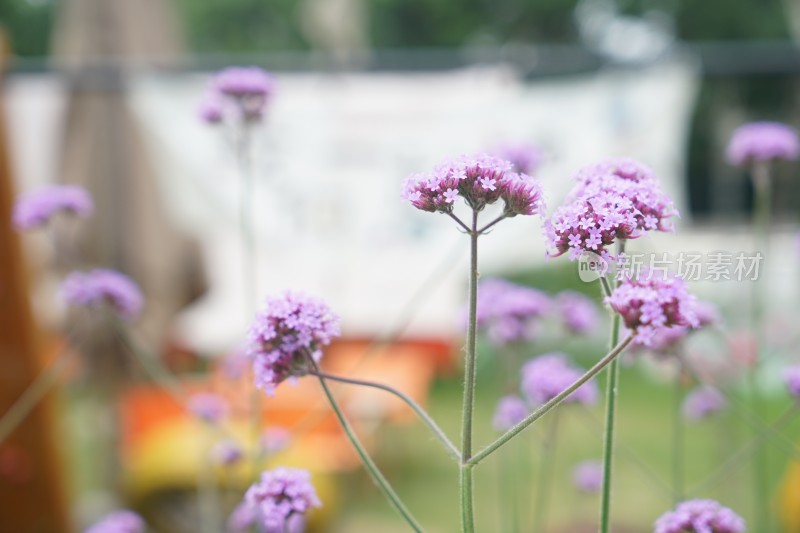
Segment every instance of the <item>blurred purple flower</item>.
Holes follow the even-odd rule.
[[[510,162],[515,172],[530,175],[534,174],[544,159],[544,155],[542,149],[538,146],[530,143],[520,142],[508,142],[500,145],[493,149],[491,153],[495,156],[506,161]]]
[[[317,362],[322,358],[321,348],[329,344],[333,338],[340,334],[338,317],[323,300],[295,292],[286,292],[280,295],[268,298],[262,311],[258,313],[250,329],[248,338],[250,346],[249,353],[253,360],[256,385],[271,395],[276,386],[288,378],[294,376],[298,377],[307,374],[309,369],[308,354]]]
[[[799,401],[800,399],[800,366],[793,366],[784,370],[784,380],[789,394]]]
[[[80,217],[88,217],[93,213],[94,207],[91,197],[84,187],[73,185],[48,185],[23,195],[15,203],[12,217],[14,226],[21,230],[29,230],[45,226],[53,216],[60,212],[71,214]]]
[[[235,111],[245,122],[254,123],[261,120],[268,104],[275,91],[275,79],[271,74],[257,67],[231,67],[218,72],[215,76],[213,85],[202,101],[198,111],[200,118],[210,124],[217,124],[225,120],[230,111]]]
[[[574,291],[563,291],[556,296],[556,304],[560,317],[570,332],[578,334],[585,334],[595,329],[599,321],[599,315],[598,310],[593,300],[578,292]]]
[[[291,441],[291,434],[289,430],[283,427],[277,426],[273,426],[265,429],[261,435],[260,444],[263,451],[267,454],[274,454],[279,452],[288,447]]]
[[[576,488],[583,492],[590,493],[596,493],[601,489],[603,477],[603,468],[600,461],[592,460],[579,463],[573,468],[572,475],[573,482]]]
[[[218,95],[212,93],[206,95],[202,101],[198,109],[198,116],[205,122],[209,124],[214,125],[221,123],[224,119],[224,100]]]
[[[313,508],[321,507],[322,505],[310,480],[310,472],[300,469],[277,468],[262,473],[260,480],[253,484],[247,491],[243,502],[253,510],[254,520],[268,533],[279,533],[288,528],[301,526],[298,531],[302,531],[303,519],[304,515]]]
[[[493,419],[493,428],[499,432],[504,432],[517,424],[526,418],[530,411],[524,401],[519,397],[512,395],[501,397],[497,405]]]
[[[138,514],[128,510],[118,510],[107,515],[99,521],[84,531],[84,533],[144,533],[145,529],[145,522]]]
[[[504,214],[509,217],[540,213],[544,211],[541,185],[531,177],[514,172],[511,163],[498,158],[484,154],[462,155],[461,157],[441,163],[431,173],[410,175],[404,182],[402,197],[420,210],[431,212],[452,213],[456,199],[460,197],[473,209],[479,210],[502,199],[505,205]]]
[[[512,342],[530,340],[535,336],[537,320],[549,310],[551,305],[549,297],[545,293],[533,288],[516,284],[497,278],[487,278],[479,283],[477,294],[477,326],[485,330],[489,339],[497,345],[502,346]],[[465,325],[467,313],[465,309],[463,315]]]
[[[88,272],[74,272],[68,275],[61,285],[60,290],[62,297],[69,306],[94,307],[109,306],[117,315],[126,320],[134,320],[140,315],[144,301],[142,294],[139,288],[130,278],[116,271],[104,269],[98,269]]]
[[[215,445],[212,451],[212,457],[216,463],[225,466],[230,466],[239,462],[244,456],[244,452],[237,442],[230,440],[224,440]]]
[[[552,353],[539,356],[529,361],[521,369],[521,392],[535,407],[546,403],[561,393],[581,377],[584,373],[582,369],[570,365],[565,354],[558,353]],[[563,401],[568,402],[575,402],[590,405],[595,404],[598,394],[597,384],[592,379],[580,387]]]
[[[745,523],[743,519],[730,509],[725,507],[713,500],[690,500],[678,504],[675,509],[664,514],[655,523],[654,533],[743,533],[745,529]]]
[[[187,406],[191,413],[205,421],[211,423],[217,423],[227,416],[229,409],[227,402],[217,394],[209,393],[198,393],[193,395],[188,399]]]
[[[696,298],[689,293],[683,280],[677,277],[663,279],[643,269],[638,278],[631,277],[624,279],[621,283],[605,301],[621,316],[626,327],[634,332],[637,343],[647,346],[653,344],[655,335],[664,329],[679,326],[697,327],[699,323],[695,311]]]
[[[716,387],[705,385],[697,388],[690,392],[686,397],[683,403],[683,413],[686,418],[690,420],[700,420],[705,418],[724,409],[727,403],[723,395]]]
[[[730,164],[740,166],[749,164],[755,161],[769,161],[777,159],[794,160],[800,156],[800,142],[795,129],[781,123],[773,122],[753,122],[739,127],[733,133],[726,152],[726,158]]]

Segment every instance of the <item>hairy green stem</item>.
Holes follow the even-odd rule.
[[[358,385],[377,389],[385,391],[395,396],[403,401],[407,406],[411,408],[420,419],[431,431],[454,459],[460,462],[461,454],[457,447],[452,443],[444,432],[424,409],[409,396],[403,392],[391,386],[371,381],[344,377],[330,374],[318,371],[313,371],[312,374],[330,381],[336,381],[347,384]]]
[[[477,292],[478,270],[478,242],[479,234],[477,230],[478,216],[478,211],[473,209],[470,234],[469,307],[467,340],[464,370],[464,386],[462,410],[462,420],[461,449],[462,463],[460,479],[462,526],[463,533],[470,533],[474,532],[473,485],[472,467],[469,463],[472,456],[473,419],[475,386],[477,375]]]
[[[411,514],[364,448],[342,411],[326,382],[326,378],[319,373],[319,369],[310,354],[306,354],[308,362],[317,378],[329,403],[345,433],[373,480],[386,497],[413,530],[417,532],[423,532],[422,528]]]
[[[629,346],[634,336],[630,334],[584,374],[563,391],[552,399],[541,406],[523,420],[473,456],[467,463],[474,466],[478,464],[500,448],[536,421],[556,407],[585,383],[594,377],[611,363]]]

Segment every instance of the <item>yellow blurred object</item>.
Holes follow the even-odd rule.
[[[800,462],[794,461],[790,465],[780,491],[780,513],[784,533],[800,533]]]

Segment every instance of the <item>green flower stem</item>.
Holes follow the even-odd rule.
[[[477,234],[484,234],[488,230],[506,218],[508,218],[508,214],[504,213],[499,216],[481,228],[477,230]]]
[[[601,493],[600,528],[600,533],[608,533],[610,529],[610,512],[612,477],[614,442],[614,433],[619,375],[619,363],[615,358],[610,364],[607,378],[606,399],[606,413],[603,452],[603,477]],[[612,320],[611,345],[617,344],[619,334],[620,316],[615,312]]]
[[[685,423],[682,410],[684,397],[682,379],[684,374],[682,364],[680,358],[676,358],[677,369],[673,385],[673,446],[672,469],[672,485],[673,499],[675,504],[684,500],[684,473]]]
[[[542,456],[543,461],[540,465],[537,477],[537,481],[536,498],[534,504],[534,526],[532,530],[533,533],[541,533],[545,531],[548,506],[548,497],[551,491],[552,472],[557,448],[556,444],[558,433],[559,412],[555,411],[551,417],[546,437],[543,443]]]
[[[478,239],[480,235],[477,230],[478,216],[478,211],[473,209],[470,233],[469,316],[467,341],[464,370],[464,386],[462,412],[462,462],[460,480],[462,527],[463,533],[474,533],[473,484],[472,466],[469,462],[472,457],[473,416],[475,388],[477,373],[476,361],[477,357],[477,292],[478,270]]]
[[[770,243],[771,193],[771,184],[769,162],[760,161],[753,164],[752,172],[755,196],[754,217],[755,248],[761,248],[765,262],[768,261]],[[764,291],[763,282],[753,280],[752,285],[753,312],[752,324],[756,337],[756,355],[749,375],[752,409],[756,416],[763,420],[765,419],[765,407],[758,392],[757,373],[765,341],[763,327]],[[771,531],[770,513],[766,494],[769,494],[768,459],[765,447],[758,447],[753,465],[754,484],[752,483],[757,529],[766,533]],[[760,436],[755,431],[755,437]]]
[[[412,409],[422,422],[426,424],[431,431],[454,459],[460,462],[461,456],[460,452],[456,446],[452,443],[444,432],[424,409],[405,393],[391,386],[375,382],[338,376],[318,371],[313,371],[312,374],[330,381],[337,381],[343,383],[362,386],[369,387],[385,391],[401,399],[408,407]]]
[[[629,346],[634,336],[631,333],[583,375],[558,395],[540,407],[518,424],[510,429],[505,433],[472,457],[467,463],[473,466],[478,464],[500,448],[509,441],[543,416],[556,407],[580,387],[599,373],[611,363]]]
[[[55,384],[69,361],[68,352],[62,351],[48,367],[42,371],[0,419],[0,444],[5,441],[39,403]]]
[[[359,440],[353,429],[345,417],[338,403],[327,385],[325,376],[319,373],[319,368],[308,352],[306,355],[313,373],[317,377],[327,399],[339,422],[373,480],[390,502],[413,530],[417,532],[423,532],[422,528],[414,518],[368,454]]]

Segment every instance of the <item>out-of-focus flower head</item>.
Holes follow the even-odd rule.
[[[682,410],[685,417],[690,420],[700,420],[708,417],[724,409],[727,403],[721,392],[716,387],[705,385],[697,388],[689,393],[686,397],[683,404]]]
[[[243,502],[253,510],[254,522],[261,525],[265,531],[278,533],[291,526],[293,522],[297,524],[297,518],[302,519],[310,509],[321,507],[322,505],[310,480],[310,474],[307,470],[288,468],[277,468],[262,473],[260,480],[253,484],[247,491]]]
[[[213,423],[217,423],[227,416],[229,409],[228,403],[223,398],[216,394],[210,393],[196,393],[189,398],[187,404],[188,409],[196,416],[207,422]]]
[[[535,406],[545,404],[561,393],[576,381],[584,374],[583,370],[570,364],[566,355],[559,353],[552,353],[539,356],[529,361],[522,367],[520,388],[524,396]],[[594,381],[588,381],[567,397],[564,401],[592,405],[596,402],[598,394],[597,386]]]
[[[745,533],[745,521],[733,511],[713,500],[703,499],[685,501],[678,504],[675,509],[664,514],[655,523],[654,533]]]
[[[267,106],[275,91],[276,82],[271,74],[258,67],[231,67],[218,72],[215,76],[212,86],[201,103],[198,113],[201,119],[210,124],[217,124],[223,122],[234,114],[248,123],[258,122],[262,119]]]
[[[727,160],[730,164],[740,166],[779,159],[784,160],[796,160],[800,154],[800,140],[795,129],[785,124],[774,122],[753,122],[739,127],[735,130],[727,147],[726,156]]]
[[[65,213],[84,218],[90,216],[94,210],[94,205],[91,197],[84,187],[73,185],[48,185],[22,195],[15,203],[12,216],[13,223],[16,228],[22,230],[30,230],[45,226],[57,213]]]
[[[291,441],[291,434],[289,430],[283,427],[277,426],[272,426],[267,428],[262,432],[260,441],[261,447],[265,453],[270,454],[278,453],[288,447]]]
[[[584,461],[578,464],[573,468],[572,475],[573,484],[582,492],[591,493],[598,493],[602,486],[603,474],[603,468],[601,462],[594,460]]]
[[[635,334],[634,340],[641,345],[650,346],[656,334],[665,329],[677,326],[698,327],[699,323],[695,310],[696,298],[688,292],[684,281],[677,277],[663,277],[651,274],[643,268],[638,277],[626,277],[605,301],[621,316],[626,327]]]
[[[216,463],[225,466],[230,466],[239,462],[244,456],[244,452],[237,442],[233,440],[224,440],[215,445],[212,450],[212,457]]]
[[[499,432],[506,431],[526,418],[530,412],[525,402],[517,396],[513,395],[508,395],[501,398],[498,403],[493,418],[493,428]]]
[[[522,142],[507,142],[499,145],[491,151],[492,155],[504,160],[510,162],[515,172],[532,176],[544,160],[544,154],[541,148],[534,144]]]
[[[429,173],[411,175],[404,182],[402,197],[420,210],[431,212],[452,213],[456,200],[462,199],[475,210],[480,210],[502,199],[504,203],[504,214],[509,217],[520,215],[531,215],[543,212],[543,195],[540,183],[529,176],[515,172],[510,162],[484,154],[462,155],[455,159],[442,163]]]
[[[788,391],[791,396],[800,401],[800,366],[793,366],[784,370],[784,381]]]
[[[309,370],[309,362],[306,356],[311,356],[316,363],[322,358],[322,347],[327,345],[340,334],[339,318],[323,300],[297,292],[286,292],[280,295],[269,297],[264,307],[257,315],[251,326],[248,337],[250,347],[248,353],[252,357],[256,384],[266,392],[272,394],[276,386],[290,377],[299,377],[307,374]]]
[[[144,533],[145,529],[145,521],[136,513],[129,510],[118,510],[107,515],[90,527],[83,533]]]
[[[556,306],[562,321],[570,332],[578,334],[585,334],[594,330],[599,322],[599,315],[597,307],[591,299],[581,293],[574,291],[563,291],[556,296]]]
[[[497,278],[488,278],[479,283],[477,295],[477,325],[486,331],[488,338],[494,343],[501,346],[512,342],[530,340],[535,337],[537,320],[549,310],[551,306],[550,298],[544,293],[536,289],[516,284]]]
[[[62,283],[60,289],[61,295],[68,305],[80,307],[105,307],[111,310],[121,318],[129,321],[134,320],[140,315],[144,302],[143,296],[138,286],[128,277],[116,271],[104,269],[97,269],[87,272],[74,272],[68,275]]]

